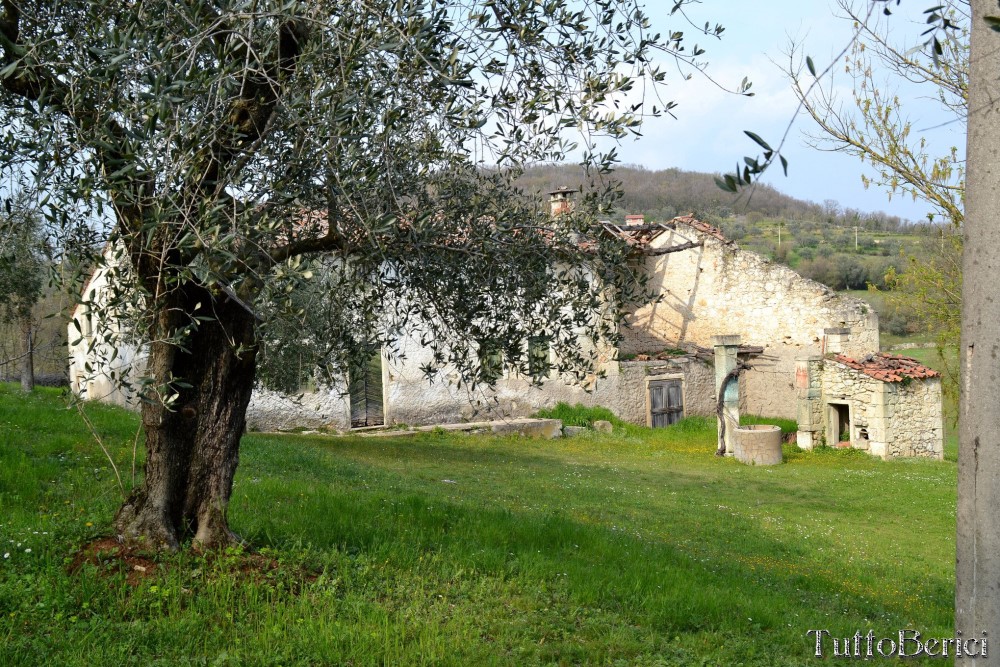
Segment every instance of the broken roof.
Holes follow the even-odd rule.
[[[677,224],[684,224],[703,234],[711,236],[721,241],[728,242],[721,229],[698,219],[690,215],[675,217],[669,224],[676,229]]]
[[[899,382],[909,379],[921,379],[939,377],[939,372],[922,365],[915,359],[907,357],[885,353],[873,353],[859,360],[852,359],[841,354],[834,356],[833,360],[883,382]]]
[[[631,247],[638,248],[644,248],[665,232],[677,229],[681,225],[687,226],[699,233],[711,236],[721,241],[728,241],[719,228],[698,219],[690,215],[676,217],[669,221],[661,223],[650,223],[637,225],[617,224],[605,221],[600,224],[606,232],[622,240]]]

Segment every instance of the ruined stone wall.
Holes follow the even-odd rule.
[[[833,401],[846,401],[851,407],[851,446],[883,458],[902,457],[916,457],[943,458],[943,428],[940,378],[910,379],[900,382],[883,382],[827,358],[823,363],[822,378],[822,404],[825,432],[830,433],[828,404]]]
[[[655,249],[697,240],[703,241],[703,246],[646,260],[651,280],[650,286],[660,297],[659,301],[638,308],[623,330],[622,354],[650,352],[688,342],[710,348],[712,335],[739,334],[743,345],[764,346],[764,355],[751,361],[754,370],[747,373],[743,403],[748,412],[794,418],[796,414],[795,358],[822,353],[823,329],[830,327],[851,327],[851,338],[842,352],[856,358],[878,350],[878,319],[873,309],[861,300],[838,294],[826,286],[804,278],[789,268],[678,223],[678,229],[662,235],[650,245]]]
[[[886,385],[887,396],[885,402],[889,427],[893,435],[888,442],[888,457],[907,457],[916,456],[943,459],[943,422],[940,378],[929,378],[920,380],[912,380],[907,383],[894,383]]]

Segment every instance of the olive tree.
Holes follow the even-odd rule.
[[[18,355],[22,391],[29,392],[34,389],[34,340],[35,328],[34,309],[42,295],[48,260],[52,253],[42,218],[34,207],[30,191],[20,190],[2,199],[3,209],[0,213],[0,321],[15,323],[20,335],[21,349]]]
[[[133,318],[129,329],[146,341],[148,365],[139,384],[146,451],[144,482],[127,497],[114,522],[122,537],[172,549],[190,538],[203,547],[233,542],[226,514],[261,347],[291,322],[323,316],[326,337],[315,346],[332,365],[409,334],[434,349],[435,368],[453,364],[466,382],[489,381],[478,360],[499,351],[514,359],[533,335],[548,338],[565,373],[584,372],[591,358],[581,341],[613,338],[619,307],[641,290],[620,243],[594,233],[594,219],[615,197],[607,172],[614,155],[598,150],[601,136],[618,140],[637,132],[643,114],[670,111],[670,101],[644,107],[637,99],[665,82],[656,59],[671,58],[696,68],[703,49],[684,47],[682,31],[654,35],[638,0],[368,0],[140,2],[3,0],[0,18],[0,144],[10,169],[34,175],[52,222],[63,226],[80,217],[111,228],[103,267],[115,289],[107,300],[87,304],[99,314]],[[511,183],[524,164],[562,159],[571,153],[581,156],[593,180],[574,213],[554,222]],[[723,29],[706,25],[702,32],[716,37]],[[305,293],[324,297],[311,306]],[[683,0],[673,6],[682,19]]]

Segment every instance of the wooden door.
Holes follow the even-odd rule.
[[[666,380],[649,382],[649,400],[651,419],[651,426],[655,428],[668,426],[680,420],[683,416],[683,403],[682,380]]]
[[[349,390],[352,428],[370,426],[384,425],[384,420],[381,353],[375,353],[364,367],[353,369],[349,378]]]

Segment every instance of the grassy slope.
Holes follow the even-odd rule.
[[[65,564],[76,546],[106,529],[119,499],[114,477],[78,418],[50,391],[25,400],[0,384],[0,557],[0,632],[0,664],[371,664],[450,664],[795,665],[809,661],[808,629],[823,628],[843,635],[870,628],[885,637],[906,626],[947,637],[953,613],[955,465],[922,461],[881,462],[851,451],[786,452],[786,465],[757,469],[714,457],[714,427],[702,419],[653,432],[636,428],[557,441],[430,434],[416,438],[325,438],[316,436],[246,437],[231,510],[233,526],[282,564],[265,575],[242,575],[236,558],[207,561],[188,554],[167,559],[170,568],[134,589],[89,567],[70,577]],[[115,409],[87,408],[126,471],[137,418]],[[301,563],[323,573],[314,580],[301,577]]]

